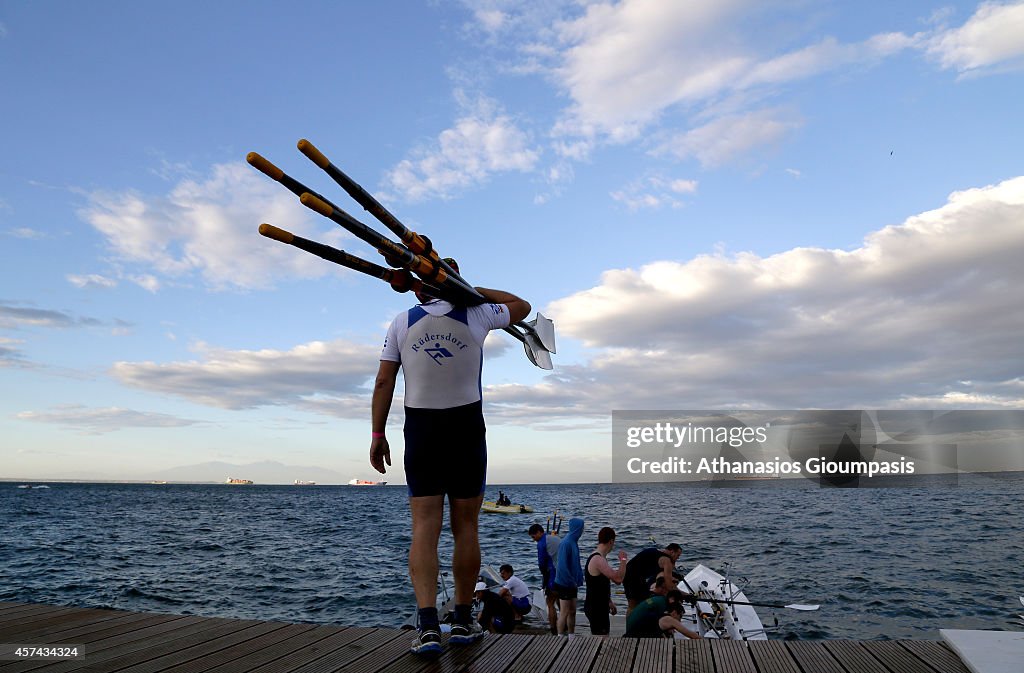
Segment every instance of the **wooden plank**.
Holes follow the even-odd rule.
[[[477,660],[503,640],[505,636],[494,634],[486,634],[483,639],[468,645],[453,645],[447,642],[445,649],[440,658],[425,658],[409,653],[404,659],[410,665],[407,670],[428,673],[452,673],[456,671],[463,671],[473,662]],[[403,669],[398,668],[393,670],[397,673]]]
[[[934,641],[735,641],[598,638],[580,635],[570,638],[516,634],[497,636],[490,634],[474,645],[459,647],[447,643],[443,654],[434,660],[409,653],[412,631],[205,618],[64,607],[0,601],[0,642],[86,644],[86,659],[73,661],[0,661],[0,673],[62,673],[74,671],[92,673],[335,673],[530,673],[772,673],[970,673],[958,656],[942,643]]]
[[[870,655],[860,642],[847,640],[832,640],[823,642],[823,646],[836,658],[845,669],[851,673],[892,673],[889,669],[876,659]]]
[[[568,642],[551,664],[548,673],[584,673],[589,671],[597,654],[602,638],[576,635],[571,638],[567,638]]]
[[[910,651],[937,671],[944,673],[970,673],[968,668],[956,653],[943,643],[934,641],[900,640],[899,644]]]
[[[24,634],[44,634],[51,631],[60,630],[63,625],[68,628],[102,621],[112,618],[109,610],[91,610],[69,609],[40,615],[35,615],[16,626],[7,624],[0,626],[0,636],[5,642],[20,641],[24,638]]]
[[[25,605],[14,609],[0,616],[0,628],[20,623],[20,621],[42,615],[57,613],[59,614],[68,610],[67,608],[44,605]]]
[[[101,672],[115,670],[121,673],[155,673],[171,668],[177,671],[185,668],[187,664],[195,659],[209,660],[221,652],[242,643],[258,646],[261,638],[286,626],[280,622],[250,622],[242,628],[212,638],[206,633],[200,633],[147,649],[141,650],[112,659],[101,667],[94,669],[91,665],[83,669],[83,673],[94,671]]]
[[[865,649],[884,664],[891,670],[903,673],[935,673],[933,669],[907,649],[902,647],[896,641],[869,641],[861,644]]]
[[[714,673],[714,663],[709,640],[701,639],[691,640],[675,640],[675,673]]]
[[[253,673],[287,673],[327,655],[345,645],[373,633],[375,629],[363,627],[348,628],[330,627],[319,627],[291,639],[277,647],[262,651],[267,659],[261,662],[258,657],[246,661],[250,668],[242,669]],[[232,670],[230,666],[217,669],[215,673],[228,673]],[[270,660],[270,656],[277,657]]]
[[[846,673],[846,671],[824,646],[821,642],[792,641],[784,641],[787,650],[803,671],[817,673]]]
[[[77,626],[68,626],[62,625],[58,628],[24,634],[23,638],[32,639],[38,639],[53,644],[64,643],[81,644],[85,642],[93,642],[100,637],[93,637],[87,641],[82,639],[93,634],[121,632],[129,627],[136,628],[182,618],[177,615],[152,615],[144,613],[127,613],[122,616],[102,621],[91,622]]]
[[[103,649],[106,640],[134,631],[172,621],[185,620],[179,615],[149,615],[142,613],[130,613],[115,624],[106,624],[104,629],[101,624],[92,624],[61,633],[59,639],[56,635],[53,640],[45,641],[49,644],[75,644],[86,645],[87,656]],[[55,664],[52,662],[40,661],[0,662],[0,672],[8,673],[9,669],[4,667],[18,665],[20,671],[32,670]],[[191,621],[200,621],[200,618],[193,617]]]
[[[758,673],[744,641],[710,639],[710,645],[717,671],[726,671],[730,673]]]
[[[673,673],[673,657],[674,641],[663,638],[639,638],[637,645],[637,650],[634,662],[634,670],[640,673]]]
[[[11,602],[5,604],[4,608],[0,608],[0,614],[16,612],[32,608],[45,608],[56,609],[60,607],[46,604],[34,603]]]
[[[322,657],[293,669],[294,673],[330,673],[343,670],[347,673],[366,673],[387,664],[409,652],[409,640],[411,631],[398,631],[386,629],[378,629],[363,637],[342,646]]]
[[[379,671],[379,673],[434,673],[464,670],[470,663],[500,641],[501,636],[489,634],[475,643],[464,645],[453,645],[445,639],[443,652],[438,656],[422,656],[411,653],[409,646],[416,633],[410,629],[407,633],[408,640],[404,641],[405,648],[403,654],[386,666],[368,670]],[[373,663],[374,657],[369,657],[367,663]]]
[[[638,643],[636,638],[607,638],[602,643],[594,664],[593,673],[625,673],[632,671]]]
[[[231,620],[213,620],[196,617],[186,617],[182,619],[116,635],[103,640],[86,650],[86,665],[101,664],[124,654],[144,649],[152,649],[155,643],[165,643],[197,633],[220,633],[238,630],[239,626]],[[49,664],[46,673],[61,673],[82,669],[82,661],[65,661],[55,664]],[[18,673],[39,668],[39,664],[48,662],[27,661],[18,663],[14,670]],[[6,668],[3,673],[9,673]]]
[[[783,641],[761,640],[763,641],[747,641],[748,651],[756,666],[758,671],[776,673],[802,673],[797,663],[790,655]]]
[[[569,641],[566,637],[536,637],[521,655],[508,669],[505,673],[545,673],[557,657],[561,650]]]
[[[317,627],[309,624],[293,624],[285,625],[273,622],[269,624],[279,627],[246,640],[239,640],[232,645],[207,653],[199,650],[199,656],[189,661],[184,658],[184,652],[175,652],[158,659],[145,662],[141,668],[147,671],[157,671],[173,667],[174,673],[201,673],[225,666],[231,666],[233,671],[246,671],[251,667],[244,661],[250,657],[266,656],[268,649],[273,660],[279,658],[273,649],[284,641],[312,630]],[[285,654],[294,650],[290,647],[283,651],[277,651]]]
[[[502,637],[501,641],[488,650],[480,657],[472,662],[466,670],[466,673],[492,673],[496,671],[504,671],[525,649],[534,637],[522,634],[507,634]]]

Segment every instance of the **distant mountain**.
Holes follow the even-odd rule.
[[[258,484],[291,484],[296,480],[313,481],[319,484],[345,484],[351,478],[336,471],[314,466],[293,466],[273,461],[265,461],[246,464],[236,464],[218,461],[199,464],[177,467],[145,475],[143,479],[150,480],[204,482],[223,482],[228,478],[248,479]]]

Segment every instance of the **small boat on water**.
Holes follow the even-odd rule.
[[[367,480],[357,479],[353,479],[348,482],[348,485],[353,486],[383,486],[388,483],[385,481],[379,481],[381,482]]]
[[[48,489],[51,488],[47,485],[36,485],[24,484],[19,486],[16,488],[23,489]]]
[[[511,514],[532,513],[534,512],[532,507],[522,504],[499,505],[494,501],[484,501],[481,506],[481,513],[488,513]]]
[[[250,485],[255,483],[251,480],[228,477],[224,483],[232,485]]]
[[[293,485],[300,486],[311,486],[316,485],[316,481],[306,481],[297,479],[293,483]]]

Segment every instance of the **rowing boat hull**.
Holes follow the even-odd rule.
[[[728,609],[728,613],[722,617],[722,636],[707,628],[706,624],[698,618],[697,611],[692,605],[687,604],[681,621],[685,626],[707,638],[723,638],[739,640],[768,640],[767,635],[760,619],[752,606],[721,606]],[[685,577],[685,581],[679,583],[679,589],[685,593],[689,591],[687,584],[695,591],[707,591],[711,597],[749,603],[743,592],[730,582],[723,587],[724,576],[698,563]],[[625,607],[619,606],[618,614],[610,616],[610,636],[623,636],[626,630]],[[542,621],[546,621],[546,607],[544,593],[537,589],[533,594],[533,604]],[[589,620],[581,608],[576,614],[576,629],[578,633],[587,633],[589,629]],[[697,604],[705,614],[714,614],[711,603],[702,602]],[[675,638],[684,639],[683,634],[675,634]]]
[[[731,582],[727,582],[723,576],[699,563],[685,577],[679,588],[684,591],[690,591],[721,600],[728,600],[740,602],[749,602],[744,593]],[[735,640],[767,640],[767,635],[763,625],[753,606],[745,605],[720,605],[723,636]],[[713,631],[708,630],[703,620],[698,620],[696,612],[689,607],[683,621],[701,633],[702,637],[721,637]],[[714,606],[707,602],[698,602],[698,607],[701,613],[707,615],[715,614]]]

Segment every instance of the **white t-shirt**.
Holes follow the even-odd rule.
[[[405,406],[415,408],[446,409],[481,401],[482,347],[488,331],[508,327],[510,318],[505,304],[490,304],[461,308],[444,301],[434,301],[413,308],[397,316],[389,327],[380,359],[401,363],[405,380]]]
[[[530,592],[524,581],[513,575],[505,582],[503,586],[510,591],[511,594],[514,599],[519,599],[530,596]]]

